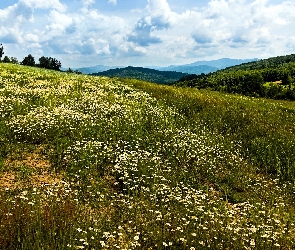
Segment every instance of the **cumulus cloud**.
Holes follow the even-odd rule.
[[[27,6],[32,9],[52,9],[52,8],[62,12],[66,10],[66,6],[63,4],[58,0],[45,0],[47,1],[41,0],[19,0],[18,4],[20,4],[26,6]]]
[[[117,0],[108,0],[108,2],[114,5],[118,4],[117,3]]]
[[[181,6],[181,1],[171,0],[146,0],[146,5],[136,11],[132,11],[131,6],[129,13],[125,8],[124,13],[119,9],[121,2],[114,0],[83,0],[71,1],[71,6],[66,4],[69,0],[20,0],[15,4],[0,11],[0,42],[10,44],[16,48],[19,44],[19,54],[38,49],[38,54],[47,53],[51,55],[56,54],[68,59],[69,63],[80,58],[84,63],[86,56],[92,64],[95,57],[108,61],[125,61],[132,60],[155,63],[178,64],[184,62],[194,61],[198,58],[223,57],[259,57],[283,53],[293,52],[295,38],[293,34],[295,19],[295,4],[293,0],[286,0],[278,4],[270,4],[271,0],[208,0],[208,4],[201,8],[197,8]],[[103,6],[108,6],[108,12],[104,12]],[[113,8],[117,12],[110,13]],[[111,6],[107,3],[118,6]]]
[[[155,43],[161,43],[161,39],[152,34],[154,31],[166,29],[170,28],[171,22],[171,16],[173,15],[169,6],[166,0],[148,0],[148,4],[146,8],[149,14],[139,19],[133,31],[129,36],[128,40],[133,42],[141,46],[148,46]]]
[[[83,6],[87,8],[95,3],[95,0],[81,0],[81,1],[83,5]]]
[[[52,37],[60,36],[66,33],[70,30],[73,29],[73,18],[70,16],[63,13],[61,13],[55,10],[52,10],[49,15],[48,19],[50,20],[50,24],[48,25],[46,25],[46,34]]]
[[[295,5],[289,1],[281,4],[279,8],[275,5],[269,5],[267,0],[256,0],[252,1],[240,0],[211,0],[205,11],[201,13],[201,17],[191,33],[191,37],[199,44],[203,44],[209,51],[211,46],[218,47],[222,50],[232,51],[232,52],[238,48],[244,48],[244,51],[255,47],[259,50],[271,44],[275,44],[278,34],[282,34],[285,29],[287,34],[291,32],[291,25],[290,20],[294,20],[294,9]]]

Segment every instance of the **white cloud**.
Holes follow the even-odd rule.
[[[69,27],[73,24],[73,20],[72,17],[66,14],[61,13],[55,10],[52,10],[49,15],[48,19],[50,23],[50,24],[46,26],[46,34],[50,36],[51,38],[53,37],[65,35],[67,32],[67,28],[71,28]]]
[[[117,3],[117,0],[108,0],[108,2],[114,5],[118,4]]]
[[[22,4],[27,6],[33,9],[55,9],[61,12],[63,12],[67,9],[65,5],[59,2],[61,1],[58,0],[19,0],[18,4]]]
[[[24,39],[28,42],[37,43],[39,43],[39,39],[38,35],[30,33],[24,35]]]
[[[64,4],[70,0],[19,0],[17,3],[5,9],[0,9],[0,42],[11,46],[22,57],[36,50],[38,54],[45,53],[58,56],[62,62],[64,57],[67,65],[73,63],[73,59],[82,61],[86,63],[89,57],[89,64],[95,64],[95,59],[118,65],[118,62],[153,64],[175,64],[192,61],[198,58],[207,59],[222,57],[238,57],[242,58],[269,56],[292,53],[295,47],[294,42],[295,4],[292,0],[283,1],[279,4],[272,4],[265,0],[212,0],[201,8],[189,8],[179,13],[186,7],[176,8],[177,4],[182,5],[181,1],[175,1],[172,9],[169,4],[173,1],[163,0],[146,0],[146,6],[134,11],[121,13],[119,9],[121,2],[113,0],[81,0],[71,1],[71,5]],[[109,6],[107,14],[101,6]],[[110,6],[108,3],[119,6]],[[113,9],[117,11],[110,14]]]
[[[83,6],[87,8],[95,3],[95,0],[81,0],[81,1],[83,5]]]

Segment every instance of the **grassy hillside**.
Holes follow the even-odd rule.
[[[166,84],[171,84],[187,74],[185,73],[178,72],[172,71],[161,71],[153,69],[146,68],[140,67],[135,67],[129,66],[124,68],[110,69],[106,71],[101,72],[92,74],[92,75],[101,76],[115,77],[126,78],[135,79],[153,82],[155,83]]]
[[[295,247],[294,204],[295,157],[294,153],[295,137],[295,102],[281,102],[199,90],[156,85],[142,81],[70,74],[7,64],[0,64],[0,249],[259,249],[291,249]]]

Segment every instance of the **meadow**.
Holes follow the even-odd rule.
[[[295,178],[295,103],[221,93],[205,90],[158,85],[137,80],[79,75],[3,63],[0,66],[0,249],[254,249],[295,249],[295,237],[294,184]]]

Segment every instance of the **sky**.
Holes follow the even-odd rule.
[[[179,65],[204,60],[210,60],[222,58],[246,59],[251,58],[265,58],[295,53],[295,0],[289,0],[0,0],[0,41],[3,45],[5,54],[10,57],[15,57],[20,61],[29,54],[33,55],[36,61],[42,56],[53,57],[61,61],[63,67],[77,68],[96,65],[119,66],[158,66]]]

